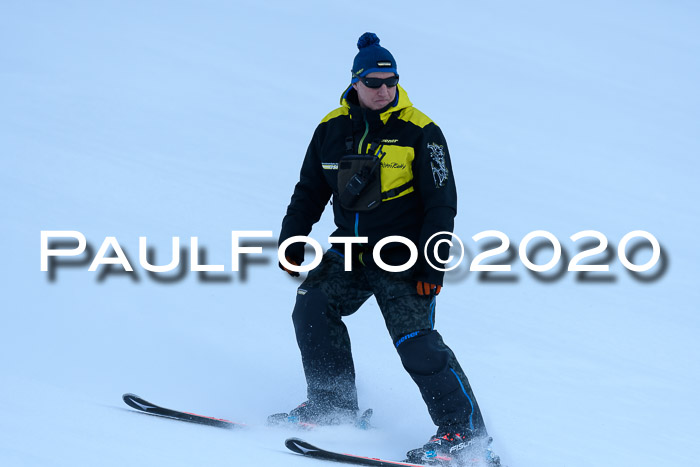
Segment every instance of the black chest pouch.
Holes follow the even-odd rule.
[[[338,169],[338,199],[343,208],[353,211],[369,211],[379,207],[384,197],[382,192],[381,179],[381,162],[386,153],[382,151],[383,146],[379,142],[382,136],[389,131],[394,121],[398,118],[399,112],[393,112],[370,146],[367,154],[352,154],[354,145],[352,135],[345,139],[346,155],[340,159]],[[358,147],[360,153],[364,136],[363,136]]]
[[[338,179],[339,201],[343,208],[354,211],[369,211],[379,206],[382,200],[380,163],[384,153],[379,152],[379,157],[372,155],[347,155],[340,159],[338,170]]]

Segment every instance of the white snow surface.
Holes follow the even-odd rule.
[[[571,271],[549,282],[539,280],[515,258],[510,282],[485,282],[464,267],[449,275],[437,305],[437,326],[467,372],[498,452],[509,467],[666,466],[697,465],[700,454],[698,265],[700,118],[700,5],[684,0],[440,2],[67,1],[4,1],[0,15],[0,125],[2,242],[0,372],[0,464],[23,466],[219,466],[322,465],[286,451],[282,441],[298,432],[263,427],[267,414],[288,410],[305,399],[305,386],[290,316],[298,283],[277,268],[275,247],[268,244],[244,274],[231,271],[231,230],[272,230],[275,241],[312,131],[347,86],[357,37],[373,30],[396,57],[402,84],[413,103],[441,126],[448,141],[460,196],[455,231],[466,243],[469,260],[482,246],[470,237],[491,228],[506,233],[515,249],[528,231],[552,231],[570,257],[580,249],[568,236],[590,228],[608,236],[613,253],[624,234],[639,229],[652,233],[663,247],[665,270],[650,281],[636,280],[613,255],[607,281],[582,281]],[[300,436],[330,449],[397,459],[435,432],[418,392],[401,365],[373,300],[346,320],[353,343],[361,407],[375,408],[374,431],[327,427]],[[85,235],[94,255],[106,237],[115,236],[136,271],[120,274],[118,266],[87,271],[93,256],[83,255],[49,273],[40,271],[40,231],[73,229]],[[146,236],[159,265],[170,261],[172,237],[179,236],[185,249],[195,235],[207,256],[200,261],[227,268],[204,279],[196,272],[149,275],[139,264],[139,236]],[[124,392],[133,392],[164,406],[250,423],[250,431],[228,431],[137,414],[120,401]],[[324,244],[333,227],[329,209],[310,235]],[[632,259],[640,265],[652,255],[644,247]],[[532,260],[544,264],[552,252],[546,248]]]

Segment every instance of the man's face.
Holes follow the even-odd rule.
[[[361,80],[352,85],[357,92],[360,106],[373,110],[379,110],[395,100],[397,87],[396,86],[388,87],[384,84],[379,88],[370,88],[363,84]],[[390,72],[374,72],[368,74],[367,77],[374,78],[388,78],[394,76],[394,73]]]

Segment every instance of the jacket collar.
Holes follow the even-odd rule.
[[[342,94],[340,100],[340,104],[350,110],[351,115],[364,114],[370,123],[374,120],[380,120],[385,125],[393,112],[399,112],[405,108],[412,107],[412,104],[402,86],[397,84],[397,92],[396,99],[386,107],[378,111],[374,111],[366,109],[361,109],[357,100],[357,94],[351,84]]]

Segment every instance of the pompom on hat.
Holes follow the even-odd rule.
[[[358,39],[357,46],[359,50],[354,59],[352,70],[352,83],[357,82],[359,77],[363,77],[372,72],[392,72],[398,75],[395,59],[389,51],[379,45],[380,41],[376,34],[370,32],[366,32]]]

